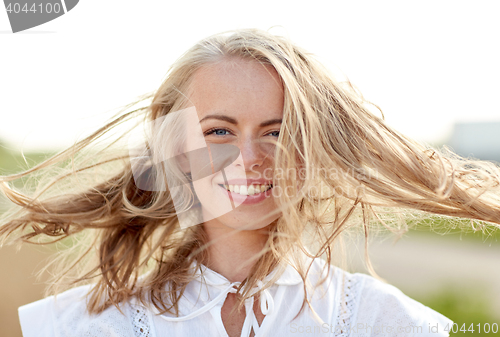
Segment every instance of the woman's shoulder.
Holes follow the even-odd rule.
[[[78,336],[88,336],[119,337],[124,336],[153,337],[149,330],[149,318],[146,310],[132,301],[122,303],[119,307],[111,306],[99,314],[89,314],[87,310],[87,296],[93,285],[86,285],[71,289],[55,296],[51,296],[23,306],[19,307],[19,315],[22,331],[24,337],[44,337],[63,336],[67,337]]]
[[[321,276],[327,276],[319,288],[326,290],[319,292],[316,303],[320,309],[324,309],[328,306],[335,308],[328,324],[330,328],[339,331],[350,331],[352,336],[448,336],[448,332],[444,331],[446,327],[450,328],[453,323],[450,319],[406,295],[396,287],[366,274],[360,273],[350,273],[338,267],[331,265],[328,274],[326,271],[328,266],[324,260],[316,259],[311,266],[313,281],[319,280]]]
[[[369,275],[361,273],[349,273],[337,267],[338,277],[343,286],[344,293],[352,297],[349,301],[351,305],[350,313],[344,312],[350,309],[340,307],[340,316],[350,314],[357,335],[386,336],[446,336],[450,335],[444,328],[450,328],[453,322],[443,315],[404,294],[401,290],[390,284],[384,282]]]
[[[376,311],[386,315],[391,312],[399,312],[402,308],[409,316],[422,317],[430,317],[448,321],[447,318],[419,302],[409,297],[399,289],[392,285],[379,280],[371,276],[364,274],[356,273],[351,276],[363,280],[363,285],[360,294],[360,300],[364,305],[374,309],[377,308]]]

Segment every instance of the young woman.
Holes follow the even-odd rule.
[[[32,243],[36,237],[61,239],[71,237],[72,251],[64,253],[61,270],[51,291],[58,294],[19,308],[23,336],[285,336],[298,334],[327,336],[446,336],[449,319],[402,294],[399,290],[369,275],[349,273],[331,264],[336,244],[346,229],[360,227],[367,238],[370,226],[390,225],[390,219],[406,210],[479,220],[483,226],[500,224],[499,169],[492,164],[446,157],[395,132],[368,109],[367,104],[351,87],[338,82],[309,54],[286,39],[258,30],[249,29],[214,35],[196,44],[173,65],[164,82],[146,106],[123,114],[81,142],[32,169],[17,175],[0,177],[4,194],[19,207],[6,215],[0,228],[2,238],[17,236]],[[80,167],[74,157],[126,121],[143,117],[139,138],[121,130],[120,138],[127,136],[129,153],[101,159],[87,153]],[[31,197],[15,189],[10,182],[46,169],[52,171],[67,159],[71,162],[69,173],[61,173]],[[61,293],[63,284],[74,287]],[[94,170],[105,167],[99,175]]]

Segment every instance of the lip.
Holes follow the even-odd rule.
[[[273,187],[264,192],[252,195],[247,195],[247,196],[232,192],[225,189],[224,187],[217,184],[217,185],[228,197],[229,198],[233,200],[233,202],[239,205],[250,205],[257,204],[263,201],[269,197],[271,196]]]

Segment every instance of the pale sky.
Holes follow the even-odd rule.
[[[437,142],[447,138],[454,122],[483,121],[500,121],[500,109],[497,103],[500,90],[500,26],[498,1],[420,1],[416,2],[398,1],[236,1],[82,0],[74,9],[56,20],[20,33],[12,34],[5,10],[0,7],[0,139],[9,142],[12,149],[64,148],[79,137],[101,126],[106,111],[132,101],[135,97],[158,87],[172,62],[197,41],[211,34],[231,29],[252,27],[266,29],[278,25],[274,32],[286,34],[295,42],[315,54],[333,71],[345,74],[367,98],[382,107],[388,124],[411,137],[428,142]]]

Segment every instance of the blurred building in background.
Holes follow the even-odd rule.
[[[449,146],[458,154],[464,157],[471,157],[479,159],[500,162],[500,122],[470,122],[468,123],[455,123],[451,136],[446,143]]]

